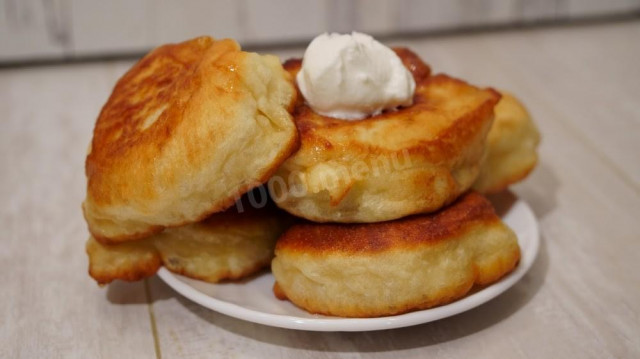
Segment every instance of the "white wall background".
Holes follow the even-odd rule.
[[[180,41],[203,34],[219,37],[232,37],[244,44],[268,44],[307,40],[324,31],[345,31],[357,30],[379,35],[406,32],[415,32],[473,26],[522,23],[554,19],[571,19],[585,17],[640,12],[640,0],[365,0],[199,0],[181,1],[159,0],[0,0],[0,62],[12,62],[26,60],[70,58],[82,56],[112,55],[143,52],[162,43]]]

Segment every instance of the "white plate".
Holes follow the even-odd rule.
[[[271,273],[265,273],[240,283],[211,284],[177,275],[162,267],[158,273],[159,277],[176,291],[191,300],[205,307],[239,319],[271,326],[301,330],[320,331],[366,331],[388,329],[415,325],[437,320],[463,312],[478,306],[494,298],[515,284],[529,269],[533,263],[538,251],[540,241],[536,218],[527,203],[512,197],[506,200],[503,195],[498,201],[514,201],[501,215],[505,223],[515,231],[521,250],[521,259],[517,268],[498,282],[452,303],[434,308],[393,316],[374,318],[341,318],[310,314],[296,307],[288,301],[280,301],[272,294],[273,277]],[[504,203],[495,203],[499,213]]]

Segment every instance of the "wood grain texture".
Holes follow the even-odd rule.
[[[480,307],[448,319],[408,328],[364,333],[314,333],[272,328],[237,320],[203,308],[181,297],[156,278],[149,280],[149,299],[142,284],[115,284],[105,289],[97,288],[88,277],[83,246],[87,234],[79,206],[84,194],[83,160],[95,118],[116,79],[131,64],[120,62],[0,71],[0,199],[0,224],[4,230],[0,252],[0,312],[0,357],[156,357],[152,327],[157,329],[157,338],[162,358],[257,357],[307,358],[456,358],[531,357],[628,358],[640,356],[640,222],[637,218],[640,211],[640,140],[639,72],[635,59],[640,58],[640,21],[615,24],[573,27],[399,41],[394,43],[411,47],[433,66],[434,72],[447,72],[481,85],[492,85],[515,93],[528,107],[541,130],[540,165],[526,181],[513,189],[516,194],[531,204],[540,222],[543,243],[540,254],[530,272],[509,291]],[[303,49],[288,49],[281,57],[300,56]]]
[[[87,231],[80,209],[85,189],[83,163],[94,120],[116,77],[127,68],[119,64],[44,68],[0,72],[0,111],[3,115],[0,126],[0,199],[0,225],[3,229],[0,253],[0,358],[127,357],[155,358],[153,339],[150,328],[147,299],[142,283],[123,284],[101,289],[87,275],[87,259],[83,252]]]
[[[412,32],[437,31],[490,25],[528,24],[546,20],[566,20],[637,13],[640,9],[640,0],[483,0],[461,1],[423,0],[273,0],[268,2],[253,0],[192,0],[178,3],[167,0],[113,0],[106,2],[75,0],[0,0],[0,62],[14,62],[24,60],[53,59],[140,53],[163,43],[182,41],[189,38],[208,34],[217,38],[232,37],[240,42],[258,45],[308,41],[322,31],[348,32],[355,30],[384,35]]]

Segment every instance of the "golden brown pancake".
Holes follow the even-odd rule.
[[[300,149],[281,166],[270,183],[270,191],[277,205],[295,215],[317,222],[374,222],[390,220],[417,213],[433,212],[450,203],[469,188],[478,176],[485,148],[486,137],[493,120],[493,110],[501,95],[491,89],[481,89],[443,74],[431,76],[429,67],[408,49],[395,49],[397,53],[414,76],[417,85],[413,105],[358,121],[348,121],[323,116],[313,112],[300,95],[294,114],[301,140]],[[301,60],[289,60],[284,66],[294,78],[301,66]]]
[[[243,213],[238,213],[237,208],[233,207],[225,212],[215,214],[200,222],[184,226],[166,229],[162,232],[145,239],[114,244],[102,244],[91,237],[85,246],[89,257],[89,274],[100,284],[107,284],[116,279],[133,281],[152,276],[163,265],[171,271],[193,278],[215,283],[225,279],[238,279],[252,274],[269,265],[276,240],[291,223],[291,216],[271,205],[260,209],[254,209],[245,202]]]
[[[147,54],[119,80],[98,118],[86,162],[87,194],[83,209],[92,236],[102,243],[114,243],[141,238],[159,232],[164,228],[197,222],[228,207],[244,192],[267,180],[276,169],[297,146],[297,132],[290,113],[297,95],[289,75],[275,56],[243,52],[235,41],[200,37],[181,43],[161,46]]]
[[[368,224],[298,224],[287,230],[277,242],[271,268],[276,280],[273,291],[281,299],[287,298],[296,305],[312,313],[348,317],[372,317],[392,315],[449,303],[467,294],[474,285],[485,285],[495,282],[513,269],[519,260],[520,253],[515,234],[496,215],[490,202],[481,195],[472,192],[463,196],[450,206],[436,213],[416,215],[393,221]]]
[[[472,187],[476,190],[483,193],[494,193],[504,190],[510,185],[522,180],[533,170],[537,163],[537,157],[536,148],[540,141],[540,134],[524,105],[509,93],[502,92],[502,97],[495,108],[495,119],[487,137],[487,156],[482,166],[480,175]]]

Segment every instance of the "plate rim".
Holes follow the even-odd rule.
[[[305,318],[291,315],[268,313],[252,309],[207,295],[179,279],[177,275],[162,267],[158,271],[157,275],[174,290],[184,297],[204,307],[222,314],[250,322],[276,327],[298,330],[334,332],[342,331],[347,332],[381,330],[405,327],[431,322],[462,313],[479,306],[500,295],[517,283],[529,270],[537,257],[540,245],[539,224],[535,215],[528,203],[517,196],[507,214],[517,206],[521,207],[523,219],[531,226],[526,235],[531,236],[527,251],[523,251],[518,267],[497,282],[451,303],[436,307],[392,316],[369,318],[346,318],[323,316],[319,315],[315,318]]]

